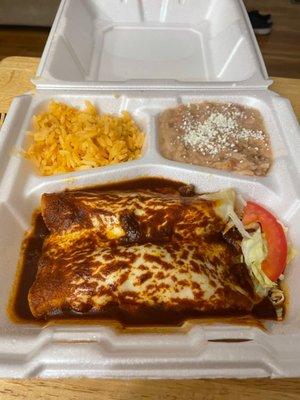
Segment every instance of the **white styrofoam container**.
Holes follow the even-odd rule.
[[[186,88],[239,86],[244,88],[265,87],[270,84],[262,57],[256,41],[242,0],[80,0],[63,0],[54,23],[34,82],[38,88],[90,89],[95,90],[106,88],[147,89]]]
[[[198,191],[214,191],[227,187],[234,187],[247,198],[253,199],[267,206],[289,227],[289,234],[295,246],[300,248],[300,166],[299,157],[300,143],[299,128],[288,101],[269,91],[225,91],[221,92],[209,91],[197,94],[166,92],[149,93],[131,92],[118,96],[108,93],[73,93],[25,95],[15,99],[5,122],[1,136],[0,152],[1,157],[0,210],[1,229],[0,234],[1,251],[0,270],[0,376],[19,377],[59,377],[63,376],[184,378],[189,377],[283,377],[300,376],[300,307],[299,284],[300,279],[299,254],[289,267],[286,276],[290,299],[287,318],[282,322],[267,322],[267,332],[255,327],[218,324],[213,325],[194,324],[170,331],[156,333],[141,330],[137,333],[117,330],[109,326],[71,325],[40,326],[12,323],[6,313],[8,299],[15,276],[20,247],[25,231],[29,229],[32,212],[39,204],[41,194],[68,188],[99,184],[144,176],[160,176],[195,184]],[[275,161],[267,177],[242,177],[232,173],[165,160],[160,154],[157,142],[156,117],[158,113],[168,107],[190,102],[204,100],[237,102],[260,110],[270,133]],[[111,166],[47,177],[37,175],[30,162],[20,157],[15,151],[26,144],[26,132],[30,127],[32,115],[42,110],[52,98],[79,107],[84,107],[84,100],[88,99],[105,112],[118,112],[127,109],[146,132],[146,143],[142,157],[138,160]],[[234,339],[233,343],[221,341],[225,339]]]
[[[146,176],[158,176],[195,184],[198,191],[214,191],[227,187],[234,187],[247,198],[255,200],[267,206],[289,227],[289,234],[295,246],[300,249],[300,144],[299,127],[288,101],[267,90],[270,82],[241,0],[62,0],[58,13],[43,55],[36,80],[37,94],[20,96],[13,101],[0,136],[0,290],[0,377],[65,377],[69,376],[114,377],[190,378],[195,377],[285,377],[300,376],[300,337],[299,254],[289,267],[286,276],[290,302],[286,319],[282,322],[266,322],[267,331],[255,327],[234,325],[190,323],[172,330],[142,330],[135,332],[102,325],[49,325],[42,326],[14,323],[8,318],[6,310],[17,267],[20,248],[25,231],[29,229],[33,210],[38,206],[42,193]],[[267,177],[245,177],[232,173],[170,161],[161,156],[158,145],[156,123],[156,115],[170,106],[205,100],[235,102],[260,109],[271,139],[274,156],[274,163]],[[115,113],[128,109],[146,133],[146,141],[141,159],[116,165],[48,177],[39,176],[29,162],[20,157],[16,152],[27,143],[26,132],[30,127],[32,116],[45,108],[52,98],[82,108],[86,99],[90,100],[104,112]]]

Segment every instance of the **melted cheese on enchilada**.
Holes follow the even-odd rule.
[[[37,318],[44,317],[66,310],[78,312],[100,312],[114,305],[131,314],[143,309],[156,308],[175,311],[194,310],[200,313],[210,313],[221,314],[233,311],[249,312],[257,300],[247,268],[241,261],[241,253],[224,239],[222,233],[228,221],[219,214],[220,201],[209,200],[200,196],[184,197],[178,193],[166,194],[148,190],[136,190],[132,192],[120,191],[103,192],[71,191],[42,195],[42,212],[44,220],[50,232],[44,243],[36,278],[29,292],[28,300],[32,314]]]
[[[250,310],[253,305],[253,293],[250,279],[247,279],[247,268],[239,262],[228,244],[216,242],[200,242],[196,244],[174,243],[160,245],[147,243],[141,245],[105,247],[88,240],[65,249],[58,247],[55,252],[52,243],[50,252],[46,251],[40,262],[40,268],[35,282],[30,290],[29,299],[31,309],[34,315],[38,317],[49,314],[55,310],[68,309],[81,312],[96,311],[113,304],[129,310],[140,306],[147,307],[161,306],[166,309],[180,310],[190,308],[200,311]]]
[[[121,238],[130,243],[150,241],[164,242],[176,239],[199,237],[221,231],[225,226],[226,222],[215,213],[216,201],[203,200],[200,196],[185,197],[148,191],[120,192],[99,193],[84,191],[70,191],[61,193],[47,194],[42,195],[42,211],[45,222],[51,233],[72,232],[87,229],[97,231],[99,236],[108,239],[117,239]]]

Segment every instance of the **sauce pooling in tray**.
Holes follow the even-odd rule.
[[[223,209],[233,207],[234,191],[224,191],[209,195],[197,195],[191,185],[155,178],[142,179],[103,186],[43,195],[41,211],[35,215],[33,229],[24,242],[22,262],[18,282],[13,293],[9,314],[16,322],[58,320],[62,322],[68,320],[99,322],[109,319],[119,321],[126,325],[177,325],[191,318],[255,315],[276,319],[276,309],[270,295],[275,289],[281,293],[279,286],[271,281],[270,287],[264,287],[244,262],[241,243],[246,240],[224,213]]]

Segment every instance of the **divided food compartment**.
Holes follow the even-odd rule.
[[[1,309],[0,375],[26,377],[36,375],[46,377],[83,375],[87,376],[136,377],[164,377],[235,376],[239,377],[268,376],[291,376],[300,374],[299,356],[300,324],[299,271],[299,254],[287,270],[287,282],[290,299],[287,318],[282,323],[266,322],[267,332],[255,327],[220,324],[206,325],[200,322],[189,322],[177,328],[131,331],[112,326],[90,325],[65,325],[41,326],[12,323],[6,313],[7,303],[15,276],[21,242],[25,231],[29,229],[32,212],[39,204],[41,194],[67,188],[87,186],[144,176],[160,176],[195,184],[198,191],[214,191],[227,187],[234,187],[247,198],[253,199],[264,204],[277,214],[289,228],[289,234],[295,246],[300,248],[300,227],[296,222],[300,218],[299,163],[296,156],[300,146],[297,123],[287,101],[268,91],[237,92],[225,91],[221,94],[213,91],[195,95],[171,92],[142,94],[130,92],[117,97],[112,94],[50,94],[24,95],[14,100],[1,135],[2,143],[1,149],[3,174],[0,190],[1,196],[0,216],[1,224]],[[168,161],[161,156],[157,144],[156,117],[162,110],[179,104],[205,100],[235,102],[260,109],[271,137],[274,156],[274,163],[267,177],[243,177],[232,173]],[[105,112],[118,112],[127,109],[146,132],[146,144],[142,157],[138,160],[107,167],[47,177],[37,175],[30,162],[18,156],[15,152],[26,144],[26,132],[30,127],[32,116],[46,107],[51,98],[80,107],[84,106],[84,100],[88,99]]]
[[[0,303],[0,376],[21,377],[55,377],[78,376],[101,377],[151,377],[158,378],[300,376],[300,287],[299,253],[287,270],[286,277],[289,297],[288,314],[283,322],[265,322],[266,331],[251,325],[212,324],[190,321],[179,327],[124,329],[119,325],[93,325],[63,324],[35,325],[15,323],[10,320],[6,311],[17,268],[21,243],[25,233],[30,227],[32,213],[39,204],[42,193],[148,176],[158,176],[194,184],[199,192],[210,192],[232,186],[246,198],[262,203],[276,214],[289,228],[289,236],[296,248],[300,249],[300,214],[299,155],[300,147],[299,126],[288,101],[265,89],[268,85],[264,66],[244,16],[244,8],[238,0],[224,1],[228,8],[226,12],[217,1],[162,0],[160,9],[157,1],[66,1],[62,2],[39,69],[41,77],[36,79],[38,90],[36,96],[26,95],[14,99],[0,136],[0,217],[1,225],[0,236],[1,250],[0,273],[1,290]],[[205,34],[212,33],[212,39],[218,32],[242,32],[241,44],[245,40],[250,53],[240,54],[240,64],[246,59],[252,69],[251,77],[241,64],[231,70],[230,79],[226,83],[226,74],[219,80],[214,76],[206,76],[206,80],[194,74],[198,67],[176,83],[171,75],[155,75],[156,68],[154,63],[147,72],[155,79],[149,81],[142,75],[134,82],[123,82],[114,68],[119,61],[113,52],[112,68],[104,67],[111,75],[105,79],[101,73],[101,60],[86,62],[86,70],[98,69],[98,82],[91,76],[73,74],[79,64],[77,58],[83,56],[82,63],[89,59],[85,51],[90,51],[93,60],[97,59],[94,45],[88,50],[91,38],[103,31],[101,21],[118,21],[110,47],[122,39],[118,32],[121,25],[129,31],[137,29],[137,21],[144,26],[150,23],[149,33],[143,33],[145,39],[152,30],[155,15],[157,24],[166,21],[179,29],[185,24],[183,10],[187,10],[186,21],[198,20],[198,15],[206,15],[206,28],[201,25]],[[157,137],[157,115],[165,109],[182,104],[206,100],[237,103],[256,108],[261,112],[271,139],[274,161],[270,171],[266,177],[248,177],[213,169],[170,161],[160,155]],[[91,100],[102,112],[117,113],[127,109],[147,135],[141,159],[111,166],[46,177],[38,175],[30,162],[19,156],[18,151],[27,144],[26,132],[30,129],[32,116],[45,109],[52,99],[83,108],[85,100]],[[81,18],[87,18],[84,10],[92,13],[94,23],[79,23]],[[68,34],[68,53],[59,50]],[[235,87],[229,87],[231,78],[236,80]],[[123,64],[130,69],[132,58]],[[212,66],[207,52],[203,57]],[[228,65],[236,58],[227,56]]]

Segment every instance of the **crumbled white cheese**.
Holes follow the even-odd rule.
[[[268,146],[266,134],[261,130],[254,130],[243,127],[241,122],[245,113],[229,106],[224,105],[220,111],[210,111],[208,107],[204,120],[198,120],[193,114],[189,106],[187,111],[177,129],[181,134],[180,138],[184,145],[189,146],[194,151],[201,151],[202,154],[214,157],[224,152],[227,154],[238,153],[240,150],[239,146],[243,143],[244,146],[250,139],[262,142]],[[254,149],[258,151],[258,146]]]

